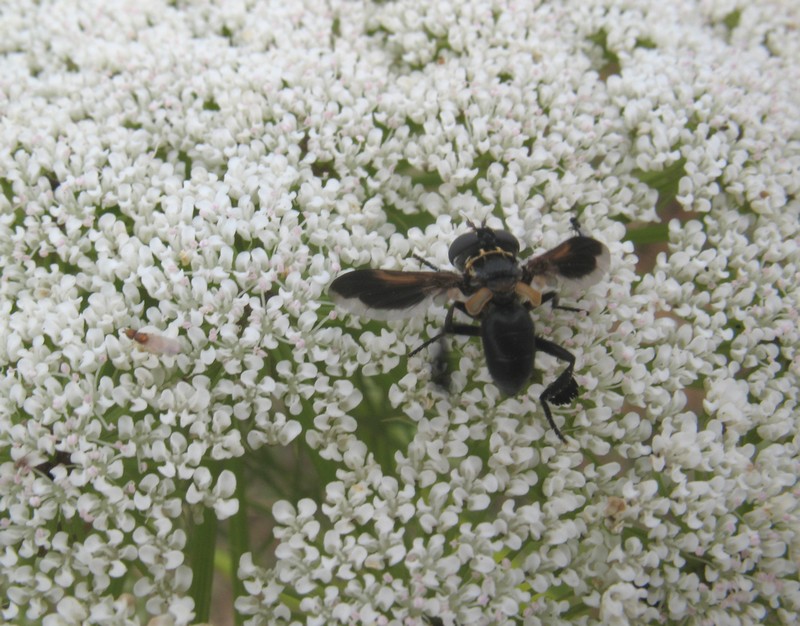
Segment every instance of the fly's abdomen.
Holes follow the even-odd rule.
[[[518,301],[500,304],[489,302],[481,317],[481,335],[489,371],[497,387],[507,395],[515,395],[529,380],[532,374],[535,349],[534,326],[529,311]]]

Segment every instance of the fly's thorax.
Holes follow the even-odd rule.
[[[478,254],[470,258],[465,266],[465,273],[471,286],[476,290],[483,287],[487,288],[497,295],[508,293],[513,293],[516,285],[519,281],[522,273],[515,256],[507,251],[498,248],[491,250],[480,250]]]

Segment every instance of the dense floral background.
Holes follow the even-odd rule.
[[[800,272],[800,12],[796,2],[728,0],[306,1],[7,0],[0,13],[0,616],[12,624],[426,624],[795,624],[800,618],[798,277]],[[445,394],[432,383],[431,354],[405,355],[444,323],[443,305],[405,321],[377,322],[334,310],[326,286],[343,269],[362,266],[419,269],[413,253],[448,268],[447,248],[470,220],[508,229],[521,240],[523,259],[568,238],[572,216],[611,250],[610,274],[590,290],[560,296],[585,314],[542,307],[534,313],[537,332],[576,353],[580,398],[553,411],[567,445],[547,425],[537,397],[564,365],[542,355],[530,387],[517,397],[503,397],[492,383],[477,339],[452,339],[452,391]],[[149,351],[125,330],[153,333]]]

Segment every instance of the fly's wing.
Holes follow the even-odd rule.
[[[335,304],[344,310],[356,315],[381,320],[406,318],[412,316],[429,305],[431,300],[438,296],[457,297],[461,294],[459,287],[462,279],[460,275],[452,272],[413,272],[372,269],[364,269],[347,273],[335,278],[330,287],[331,297]]]
[[[610,255],[608,248],[602,243],[590,237],[579,235],[567,240],[550,250],[527,261],[523,266],[523,282],[536,284],[539,288],[553,285],[557,281],[574,289],[585,289],[599,282],[609,269]]]

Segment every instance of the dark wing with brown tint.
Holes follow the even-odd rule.
[[[394,319],[412,316],[417,313],[421,305],[427,306],[432,298],[448,295],[450,290],[459,288],[462,280],[461,275],[450,272],[423,272],[364,269],[347,273],[335,278],[330,287],[330,293],[333,300],[340,308],[356,315],[378,319]]]
[[[540,281],[547,283],[557,278],[575,287],[586,288],[598,282],[608,270],[610,259],[608,248],[602,243],[592,238],[579,235],[565,241],[547,252],[532,258],[523,265],[523,282],[530,283],[539,277]]]

